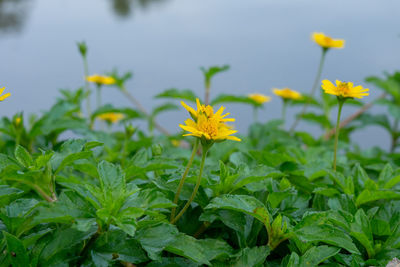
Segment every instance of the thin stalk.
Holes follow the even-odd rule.
[[[310,105],[311,99],[314,95],[318,85],[320,81],[324,63],[325,62],[326,52],[329,50],[326,48],[322,48],[322,53],[319,64],[317,72],[311,91],[311,96],[303,107],[301,111],[299,116],[298,116],[293,124],[290,129],[290,132],[293,132],[297,126],[300,121],[302,117],[305,113],[309,105]]]
[[[193,237],[198,238],[204,233],[211,224],[210,222],[204,222],[200,227],[195,233],[193,236]]]
[[[96,88],[97,95],[96,93],[97,99],[96,97],[97,104],[97,108],[98,110],[101,106],[101,85],[98,84]]]
[[[287,102],[288,101],[284,99],[283,101],[282,110],[282,121],[285,122],[286,116]]]
[[[150,115],[137,99],[131,94],[129,93],[124,85],[122,85],[121,88],[122,93],[127,97],[130,102],[134,105],[148,118],[150,118]],[[160,125],[154,120],[153,121],[154,127],[156,128],[162,133],[168,136],[170,135],[168,131]]]
[[[186,178],[193,161],[194,158],[196,154],[199,142],[197,138],[194,145],[191,156],[188,162],[182,177],[180,181],[174,198],[174,202],[172,203],[176,204],[178,203],[180,194],[184,184]],[[173,207],[171,214],[170,221],[172,222],[173,218],[174,219],[176,211],[176,207]]]
[[[208,84],[205,88],[205,104],[206,106],[209,105],[210,91],[210,87]]]
[[[255,107],[253,109],[253,118],[254,122],[257,122],[258,120],[258,109],[259,108]]]
[[[208,150],[208,148],[206,148],[203,146],[202,158],[201,160],[199,176],[198,176],[195,187],[190,198],[187,202],[183,208],[179,213],[171,222],[173,224],[178,221],[181,216],[183,215],[190,205],[191,203],[194,199],[196,195],[200,185],[206,157]]]
[[[87,110],[88,118],[90,118],[91,114],[90,94],[90,90],[89,83],[87,80],[88,75],[89,77],[89,70],[88,66],[87,57],[85,56],[83,56],[84,71],[85,79],[85,91],[87,95],[87,101],[86,106],[87,104]]]
[[[386,97],[386,93],[384,93],[374,100],[368,103],[361,108],[356,112],[345,119],[340,123],[340,125],[339,129],[343,128],[344,127],[357,118],[373,106],[373,105],[377,100],[382,99]],[[329,138],[334,135],[336,131],[336,128],[333,128],[333,129],[326,133],[323,137],[324,141],[325,140],[331,139]]]
[[[340,129],[340,117],[342,108],[345,100],[343,99],[339,99],[338,97],[338,111],[336,127],[335,138],[334,149],[334,153],[333,168],[335,172],[336,170],[336,164],[337,152],[338,140]]]

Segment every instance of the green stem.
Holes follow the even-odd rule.
[[[97,109],[99,109],[101,105],[101,85],[98,84],[96,89],[97,95]]]
[[[283,101],[282,110],[282,121],[285,122],[286,116],[287,100],[284,99]]]
[[[311,91],[310,97],[306,103],[303,107],[301,111],[299,116],[298,116],[293,124],[290,129],[290,132],[293,132],[297,126],[301,119],[305,113],[307,109],[310,104],[311,100],[314,95],[321,78],[321,76],[325,60],[326,54],[326,52],[329,50],[326,48],[322,48],[322,53],[319,64],[317,72]]]
[[[336,127],[335,138],[334,149],[334,153],[333,168],[335,172],[336,170],[336,165],[337,151],[338,141],[340,129],[340,117],[342,108],[345,101],[345,98],[338,98],[338,111]]]
[[[257,122],[258,120],[258,109],[259,108],[255,107],[253,109],[253,116],[254,122]]]
[[[180,181],[174,198],[174,202],[172,203],[176,204],[178,203],[180,194],[182,189],[187,175],[192,164],[194,158],[196,154],[199,142],[197,138],[194,145],[191,156],[188,162],[182,177]],[[170,221],[172,222],[173,218],[174,219],[176,211],[176,207],[173,207],[171,214]]]
[[[210,91],[210,85],[206,85],[205,90],[205,104],[206,106],[209,105]]]
[[[207,153],[209,148],[206,148],[204,145],[203,147],[202,158],[201,160],[199,176],[198,176],[195,187],[190,198],[187,202],[183,208],[179,213],[171,222],[173,224],[179,220],[179,219],[184,213],[187,210],[191,203],[194,199],[196,195],[200,185],[206,157]]]
[[[90,91],[89,82],[87,80],[88,75],[89,77],[89,72],[87,59],[86,56],[83,56],[84,71],[85,79],[85,88],[87,100],[87,110],[88,118],[90,118],[91,114],[90,96]]]

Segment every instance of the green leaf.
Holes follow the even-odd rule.
[[[267,246],[259,246],[261,247],[246,248],[240,251],[240,255],[237,262],[232,266],[236,267],[249,266],[257,267],[257,266],[261,267],[265,261],[267,256],[270,254],[270,248]]]
[[[20,145],[18,145],[15,150],[15,156],[18,162],[23,166],[27,168],[33,165],[33,160],[31,156],[27,150],[25,148]]]
[[[399,183],[400,183],[400,175],[396,175],[398,176],[395,176],[391,178],[383,185],[383,189],[390,189],[392,188]]]
[[[368,218],[365,213],[362,209],[359,209],[355,215],[355,217],[354,215],[355,220],[351,225],[351,230],[350,235],[357,239],[365,248],[366,249],[369,256],[369,258],[373,258],[375,253],[374,248],[374,243],[372,233],[372,229]]]
[[[186,234],[180,233],[174,241],[168,244],[165,249],[167,251],[190,259],[201,264],[211,265],[207,257],[205,249],[196,239],[190,236],[184,235]]]
[[[54,173],[55,175],[59,173],[61,171],[67,166],[72,164],[73,163],[78,160],[85,159],[89,158],[92,154],[92,152],[90,151],[81,151],[83,152],[79,152],[71,154],[65,157],[57,168]]]
[[[346,249],[348,252],[356,254],[360,254],[360,253],[350,237],[339,229],[334,227],[330,225],[324,224],[326,225],[314,225],[306,226],[301,228],[296,231],[297,236],[304,242],[322,242],[328,244]]]
[[[7,247],[7,253],[9,261],[13,267],[26,267],[31,266],[30,263],[29,256],[23,244],[19,239],[12,235],[4,231],[2,231]]]
[[[396,199],[396,200],[400,199],[400,193],[395,192],[390,190],[376,190],[364,189],[358,196],[356,200],[356,206],[358,207],[364,204],[375,201],[380,200],[392,200]]]
[[[113,206],[121,200],[125,196],[126,184],[125,180],[125,176],[120,166],[116,166],[113,164],[105,161],[101,161],[98,166],[98,169],[101,189],[103,193],[103,205],[107,207],[109,206]]]
[[[385,185],[391,179],[393,175],[393,171],[392,166],[388,163],[387,163],[380,173],[378,179],[378,183],[380,186],[381,187]]]
[[[178,231],[176,227],[170,224],[164,223],[159,223],[159,224],[152,226],[142,228],[137,231],[135,237],[141,244],[143,248],[147,251],[149,257],[153,260],[159,260],[161,257],[161,253],[167,245],[168,245],[176,239],[178,234]]]
[[[9,185],[0,185],[0,206],[5,206],[3,205],[7,204],[15,198],[22,194],[23,192],[22,190],[8,186]]]
[[[102,255],[107,257],[111,259],[115,258],[120,261],[124,261],[136,264],[138,264],[148,260],[145,252],[141,247],[139,242],[133,239],[128,237],[125,233],[119,230],[109,230],[98,238],[96,241],[94,249],[97,253],[101,253]]]
[[[69,252],[74,251],[73,247],[79,244],[84,240],[88,239],[97,231],[97,227],[92,227],[88,232],[82,232],[75,229],[69,228],[65,229],[61,229],[53,233],[52,238],[48,241],[43,249],[40,254],[39,266],[47,266],[52,263],[57,259],[57,256],[67,251]],[[73,258],[69,257],[64,260],[73,260]]]
[[[252,105],[252,106],[257,107],[262,106],[262,105],[248,97],[249,96],[238,96],[225,94],[221,94],[219,95],[211,101],[211,105],[215,105],[223,103],[240,103]]]
[[[210,87],[211,83],[211,79],[217,74],[229,70],[230,66],[228,65],[224,65],[222,66],[212,66],[207,69],[203,67],[200,68],[200,69],[203,73],[205,80],[205,87],[208,88]]]
[[[300,257],[300,262],[299,267],[307,267],[318,266],[318,265],[331,257],[335,256],[340,250],[340,248],[325,246],[324,244],[323,246],[319,246],[310,248],[304,255]]]
[[[223,196],[215,198],[211,201],[209,205],[207,205],[205,209],[225,209],[243,212],[261,221],[267,226],[271,220],[271,216],[268,211],[264,204],[257,199],[251,196],[245,195],[223,195]]]
[[[154,108],[152,112],[152,116],[154,117],[158,115],[163,112],[167,111],[176,110],[180,108],[176,105],[171,103],[167,103],[162,105],[161,105]]]
[[[328,118],[324,115],[319,115],[312,113],[306,113],[302,115],[302,118],[303,120],[318,124],[322,129],[330,128],[332,127],[331,123]]]
[[[175,99],[191,101],[192,102],[196,102],[196,98],[198,98],[192,91],[188,89],[180,90],[173,88],[169,89],[168,89],[161,93],[155,96],[157,98],[171,98]]]
[[[201,246],[204,250],[205,255],[208,260],[210,261],[216,259],[218,259],[223,260],[228,258],[233,254],[233,250],[231,246],[223,240],[211,239],[212,238],[207,238],[205,239],[196,240]]]

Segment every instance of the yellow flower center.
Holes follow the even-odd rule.
[[[202,117],[199,118],[198,125],[198,130],[205,133],[209,135],[210,138],[214,137],[218,135],[218,127],[219,125],[218,121],[212,118],[206,118],[202,116]]]
[[[328,36],[324,36],[324,39],[325,43],[329,45],[333,40],[332,38]]]
[[[338,92],[339,92],[344,95],[346,95],[350,93],[350,89],[347,82],[341,82],[337,87]]]

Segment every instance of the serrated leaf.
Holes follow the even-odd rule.
[[[205,209],[226,209],[243,212],[259,220],[265,224],[265,225],[269,225],[270,219],[271,221],[271,216],[268,211],[264,204],[257,199],[251,196],[245,195],[223,195],[223,196],[215,198],[211,201],[209,205],[207,205]]]
[[[33,165],[33,160],[31,156],[27,150],[23,147],[20,145],[18,145],[15,150],[15,154],[14,152],[16,158],[21,165],[27,168]]]
[[[336,247],[322,246],[316,246],[318,247],[313,247],[306,251],[306,253],[300,257],[300,262],[299,267],[307,267],[318,266],[318,265],[331,257],[335,256],[340,250],[341,249]]]
[[[209,259],[207,257],[205,249],[196,239],[190,236],[186,235],[182,233],[177,236],[175,240],[168,244],[165,249],[167,251],[175,254],[181,256],[188,258],[198,263],[203,264],[210,265]]]
[[[346,249],[348,252],[356,254],[360,254],[360,253],[350,237],[339,229],[334,227],[330,225],[324,224],[326,225],[312,225],[306,226],[301,228],[296,231],[297,236],[304,242],[322,242],[328,244]]]
[[[400,199],[400,193],[395,192],[390,190],[376,190],[364,189],[358,196],[356,200],[356,203],[357,207],[358,207],[366,203],[367,203],[379,200],[395,200]]]

